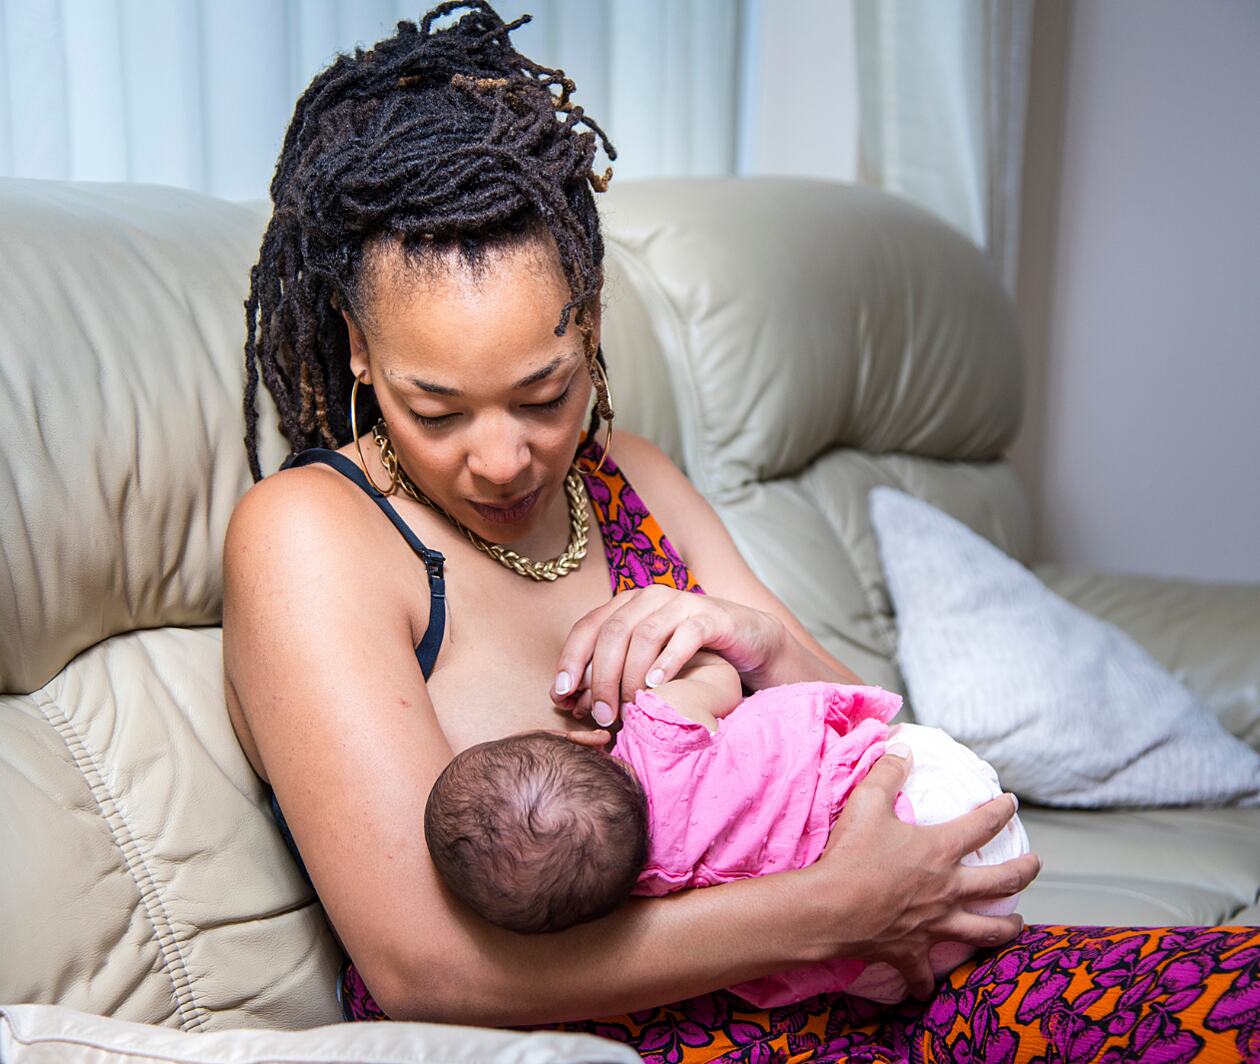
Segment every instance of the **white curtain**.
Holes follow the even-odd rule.
[[[987,250],[1008,291],[1013,291],[1017,259],[1023,141],[1031,41],[1033,0],[856,0],[856,26],[860,107],[860,173],[863,181],[902,195],[934,211]]]
[[[337,54],[391,35],[399,18],[417,18],[428,5],[422,0],[0,0],[0,175],[169,183],[232,199],[263,198],[296,97],[311,78]],[[734,173],[739,149],[739,64],[744,0],[512,0],[495,5],[506,22],[528,11],[536,20],[512,35],[522,52],[545,64],[562,66],[578,83],[578,101],[608,130],[622,157],[614,169],[619,176]]]
[[[521,52],[570,74],[578,84],[577,100],[605,127],[618,150],[617,177],[748,174],[799,174],[869,182],[927,206],[989,250],[1008,285],[1013,280],[1032,0],[501,0],[495,7],[507,22],[528,11],[536,19],[513,35]],[[370,45],[431,5],[425,0],[0,0],[0,175],[142,181],[186,186],[229,199],[264,198],[296,95],[337,52]]]

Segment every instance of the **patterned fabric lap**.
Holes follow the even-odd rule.
[[[726,990],[627,1015],[528,1028],[591,1033],[629,1044],[650,1064],[829,1062],[833,1064],[948,1064],[959,1061],[1013,1064],[1038,1061],[1121,1062],[1260,1062],[1260,927],[1181,927],[1143,928],[1031,925],[1009,945],[983,954],[954,970],[929,1003],[908,1002],[890,1006],[840,994],[817,996],[790,1006],[759,1011]],[[351,970],[345,999],[353,1019],[385,1019]]]

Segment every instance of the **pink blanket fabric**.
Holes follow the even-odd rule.
[[[664,699],[646,690],[623,709],[623,725],[612,754],[632,765],[647,795],[650,831],[649,858],[634,893],[653,896],[809,865],[818,859],[826,845],[834,816],[888,745],[888,722],[902,705],[900,696],[876,687],[803,682],[756,692],[719,723],[716,733],[678,714]],[[861,960],[843,959],[756,980],[730,988],[757,1006],[770,1007],[850,985],[867,966]],[[899,794],[894,811],[904,821],[915,822],[909,801]]]

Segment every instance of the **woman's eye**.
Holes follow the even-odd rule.
[[[428,416],[412,411],[413,415],[418,424],[427,429],[438,429],[449,426],[460,415],[456,413],[437,416]],[[563,392],[553,399],[540,403],[524,404],[525,409],[547,412],[559,409],[568,399],[572,390],[571,383]]]
[[[550,411],[558,409],[565,403],[571,392],[571,384],[561,393],[555,398],[542,403],[526,404],[530,409],[546,411]]]
[[[440,428],[450,423],[457,415],[453,413],[440,416],[427,416],[413,412],[416,421],[422,426],[426,428]]]

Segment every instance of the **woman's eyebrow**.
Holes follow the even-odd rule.
[[[566,354],[558,356],[545,366],[521,379],[514,385],[514,390],[524,389],[547,378],[563,363],[567,363],[580,357],[577,351],[573,351]]]
[[[521,379],[513,386],[513,390],[520,390],[542,381],[549,377],[558,367],[579,357],[578,352],[574,351],[558,356],[545,366]],[[419,389],[432,394],[453,397],[463,397],[464,393],[458,389],[448,386],[424,380],[412,375],[399,375],[403,381]]]

